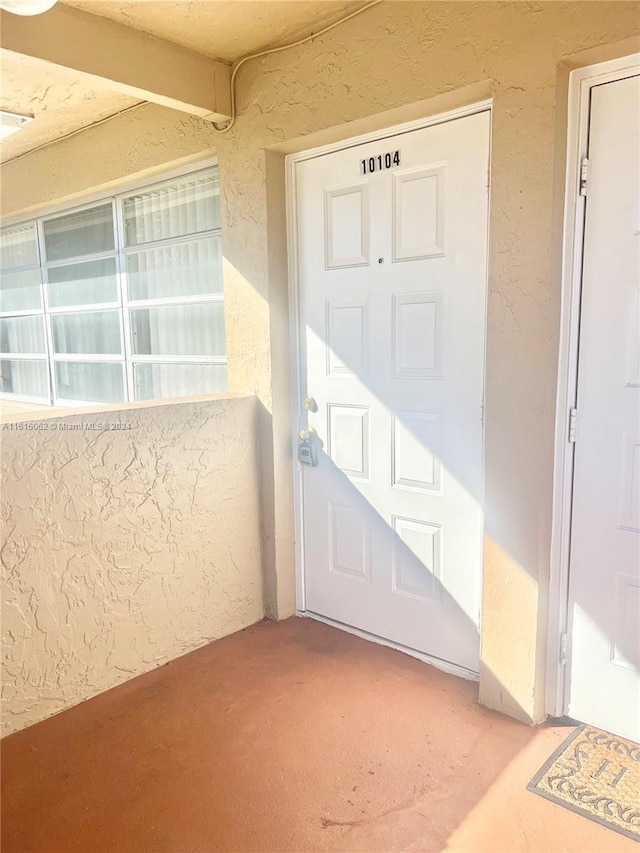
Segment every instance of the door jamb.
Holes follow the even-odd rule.
[[[295,571],[296,599],[296,611],[300,615],[306,611],[304,561],[302,466],[298,461],[298,432],[305,425],[302,421],[302,383],[307,371],[302,358],[304,351],[300,334],[299,268],[298,262],[296,165],[303,161],[370,142],[377,141],[478,113],[492,110],[494,99],[486,99],[467,106],[360,135],[326,145],[287,155],[285,159],[286,221],[288,254],[289,338],[290,353],[291,421]]]
[[[569,567],[574,458],[575,445],[569,441],[569,423],[571,411],[576,405],[578,370],[578,356],[585,204],[587,199],[580,193],[581,163],[588,152],[589,113],[591,90],[595,86],[637,75],[640,71],[640,53],[585,67],[571,72],[569,79],[567,151],[565,178],[565,204],[562,248],[561,307],[555,439],[548,631],[546,681],[546,712],[549,716],[560,717],[566,714],[568,705],[568,681],[570,669],[569,626]]]

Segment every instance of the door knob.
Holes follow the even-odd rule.
[[[303,408],[308,411],[314,413],[318,411],[318,406],[316,401],[313,397],[309,397],[304,400],[303,404]]]
[[[318,436],[317,431],[313,427],[309,427],[304,429],[299,432],[299,438],[302,442],[316,439]]]

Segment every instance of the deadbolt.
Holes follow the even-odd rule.
[[[309,397],[304,400],[303,405],[304,409],[313,413],[318,412],[318,406],[316,401],[313,397]]]

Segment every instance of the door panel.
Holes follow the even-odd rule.
[[[302,466],[305,598],[307,610],[478,672],[482,537],[482,426],[486,285],[487,193],[490,115],[482,113],[335,152],[297,164],[296,177],[301,339],[304,347],[303,397],[312,396],[319,407],[299,421],[315,429],[323,445],[317,467]],[[381,167],[363,173],[363,163]]]
[[[577,419],[570,569],[569,608],[571,639],[568,710],[572,716],[638,741],[640,737],[640,387],[637,368],[640,349],[639,301],[640,239],[640,77],[635,77],[593,87],[590,114],[588,191],[586,203],[577,403]]]

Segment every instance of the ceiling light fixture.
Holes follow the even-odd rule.
[[[0,5],[0,9],[15,14],[25,16],[31,16],[40,14],[49,10],[54,6],[57,0],[1,0]]]
[[[28,122],[32,120],[33,116],[26,116],[4,111],[0,111],[0,140],[18,131]]]

